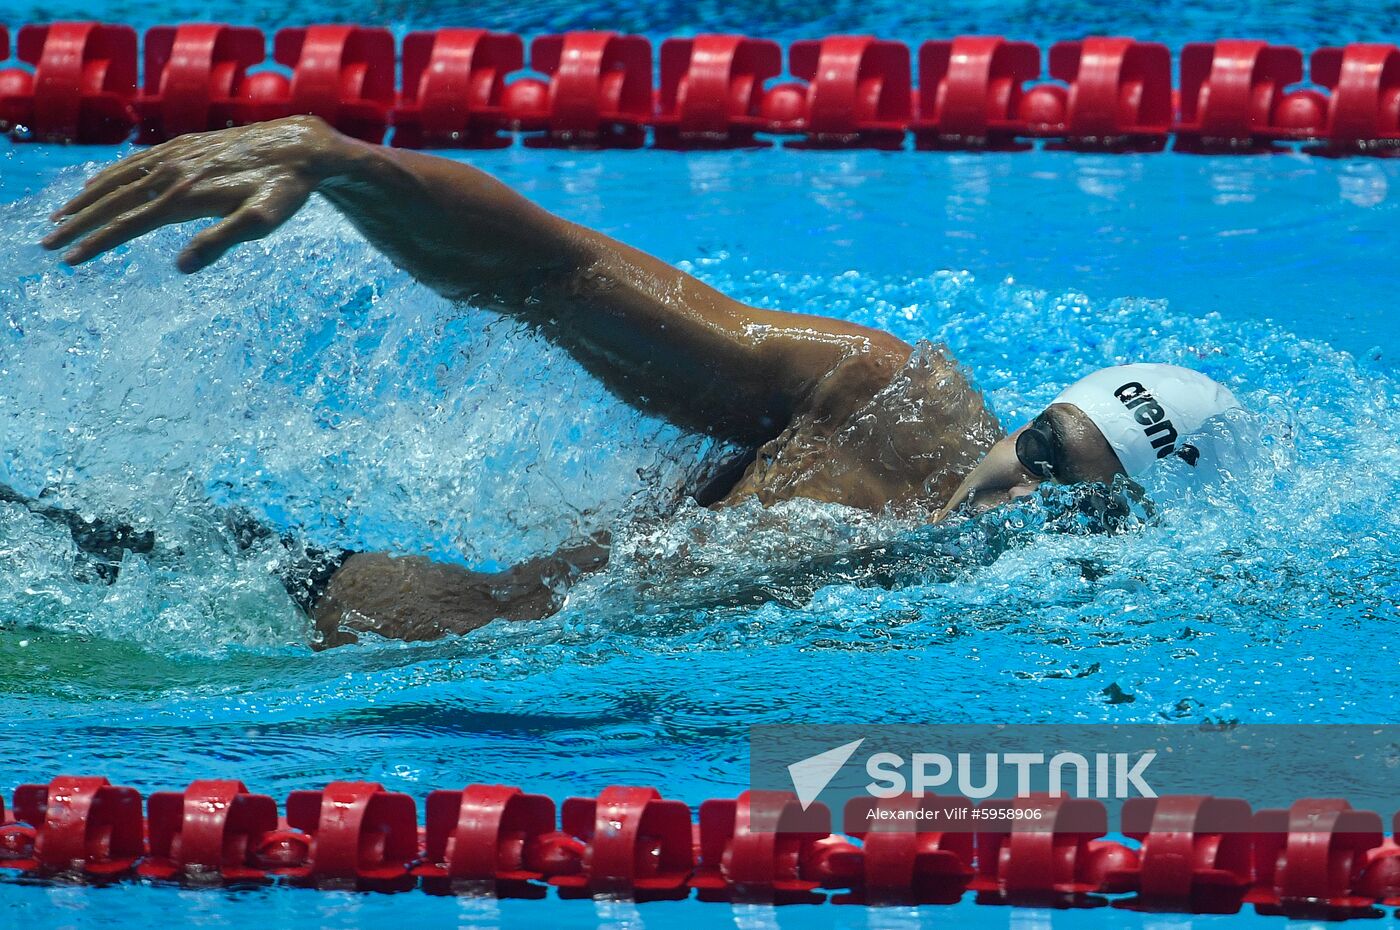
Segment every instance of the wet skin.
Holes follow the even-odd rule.
[[[566,350],[624,401],[684,427],[738,443],[754,452],[753,460],[715,506],[754,496],[766,504],[800,496],[876,511],[887,507],[941,519],[966,503],[979,510],[1027,492],[1042,480],[1018,462],[1014,446],[952,358],[940,351],[912,359],[913,347],[885,332],[822,316],[760,309],[740,303],[652,256],[545,211],[481,171],[461,162],[351,141],[314,117],[294,118],[181,137],[124,159],[96,175],[52,217],[57,226],[42,242],[76,265],[162,226],[213,216],[221,219],[192,237],[175,261],[183,273],[202,271],[239,243],[266,236],[295,214],[314,192],[326,197],[378,249],[434,291],[523,320]],[[498,618],[524,620],[552,614],[573,577],[606,564],[606,539],[490,575],[411,556],[355,554],[335,575],[312,613],[326,645],[353,640],[356,631],[414,640],[468,631]],[[1116,471],[1118,462],[1098,431],[1072,406],[1053,412],[1067,455],[1062,480],[1100,480]],[[904,407],[885,402],[897,382]]]

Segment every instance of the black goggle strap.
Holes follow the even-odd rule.
[[[1060,443],[1051,422],[1045,414],[1041,414],[1017,437],[1015,452],[1020,463],[1032,474],[1044,479],[1053,479],[1059,466],[1060,454]]]

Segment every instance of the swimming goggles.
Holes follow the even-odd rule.
[[[1021,465],[1034,475],[1043,479],[1050,480],[1063,470],[1063,450],[1062,443],[1047,413],[1042,412],[1018,435],[1015,446],[1016,456]]]

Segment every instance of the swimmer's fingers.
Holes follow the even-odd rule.
[[[81,192],[49,216],[50,220],[56,222],[79,212],[96,203],[115,190],[149,176],[167,153],[161,151],[162,147],[158,146],[145,152],[126,158],[102,171],[87,180]]]
[[[161,227],[215,214],[219,211],[201,205],[197,199],[171,197],[178,189],[172,189],[155,200],[128,210],[94,232],[64,254],[63,259],[71,265],[78,265],[129,241]]]
[[[305,201],[305,196],[279,194],[250,200],[218,223],[196,234],[177,257],[177,268],[184,273],[194,273],[214,263],[235,245],[266,236],[293,215]]]
[[[60,226],[42,240],[41,245],[49,250],[65,247],[84,234],[114,220],[133,208],[155,199],[167,189],[173,181],[173,173],[158,169],[130,183],[117,186],[99,199],[67,215]]]
[[[143,152],[128,157],[95,174],[85,182],[82,191],[49,216],[50,220],[56,222],[83,210],[124,186],[139,182],[157,172],[174,158],[186,154],[192,147],[206,145],[207,138],[216,132],[186,134],[152,147]]]

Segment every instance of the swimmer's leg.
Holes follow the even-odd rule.
[[[224,512],[225,530],[239,551],[266,546],[287,550],[276,572],[291,599],[315,621],[321,638],[313,645],[320,648],[356,642],[356,633],[371,632],[391,639],[422,640],[468,632],[496,619],[527,620],[546,618],[558,609],[568,587],[579,575],[601,568],[607,561],[607,538],[601,535],[595,542],[525,562],[499,573],[481,573],[419,557],[402,557],[304,545],[238,507]],[[85,518],[78,513],[20,493],[0,482],[0,504],[16,504],[70,532],[78,552],[75,575],[81,580],[114,584],[127,551],[149,556],[155,549],[156,535],[119,521]]]
[[[557,612],[569,587],[580,575],[603,568],[608,559],[607,536],[601,536],[594,542],[521,563],[500,573],[482,573],[416,556],[397,557],[381,553],[361,553],[350,556],[333,574],[323,596],[310,611],[321,638],[314,646],[323,648],[356,642],[358,633],[370,632],[388,638],[416,641],[469,632],[497,619],[517,621],[542,619]]]
[[[384,637],[415,641],[468,632],[495,620],[539,620],[558,611],[569,586],[581,575],[604,567],[608,557],[608,537],[602,533],[594,541],[522,563],[500,573],[481,573],[419,557],[400,557],[302,545],[238,508],[227,511],[223,520],[234,544],[241,552],[273,541],[288,550],[277,574],[292,600],[315,621],[321,639],[313,645],[323,648],[356,641],[356,633],[371,632]],[[118,521],[84,518],[80,514],[22,494],[0,482],[0,503],[16,504],[69,531],[79,552],[78,571],[103,584],[115,582],[126,551],[149,555],[155,549],[155,534]]]

